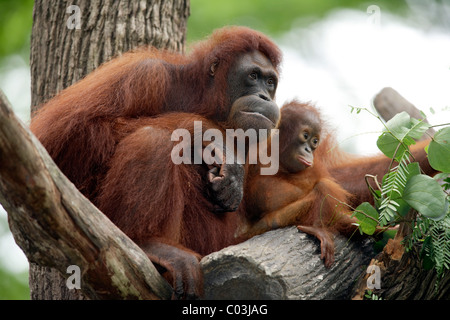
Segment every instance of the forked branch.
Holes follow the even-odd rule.
[[[55,268],[65,276],[68,265],[77,265],[81,271],[81,288],[85,296],[92,299],[169,299],[172,294],[172,287],[162,278],[144,252],[120,230],[87,199],[77,189],[61,172],[40,143],[29,130],[14,114],[4,94],[0,90],[0,202],[8,213],[8,220],[15,240],[25,253],[29,261]]]

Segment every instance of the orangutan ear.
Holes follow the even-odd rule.
[[[219,59],[217,59],[211,64],[210,68],[209,73],[211,76],[214,76],[216,71],[217,71],[219,64]]]

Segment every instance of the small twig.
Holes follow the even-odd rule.
[[[450,126],[450,123],[446,123],[442,124],[439,124],[430,126],[430,128],[433,128],[443,126]]]
[[[381,191],[382,189],[378,182],[376,174],[374,177],[374,175],[366,174],[365,177],[365,181],[367,186],[369,190],[372,194],[374,197],[378,198],[378,194],[377,196],[375,189],[371,186],[369,181],[368,178],[372,178],[376,185],[378,189],[379,190]]]
[[[326,197],[330,197],[335,200],[339,203],[343,205],[348,207],[349,208],[354,212],[356,212],[360,213],[366,217],[372,220],[377,222],[378,224],[378,220],[368,215],[362,211],[358,210],[350,205],[334,197],[329,194],[327,194]]]

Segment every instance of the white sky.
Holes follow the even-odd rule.
[[[356,153],[369,154],[377,152],[376,140],[383,125],[369,113],[351,114],[349,105],[360,107],[372,108],[371,99],[384,87],[392,87],[427,115],[429,121],[432,125],[450,123],[450,34],[432,30],[426,32],[409,26],[390,16],[381,12],[381,25],[373,25],[365,12],[351,11],[338,11],[307,29],[293,30],[280,42],[285,56],[282,77],[277,94],[278,103],[295,98],[302,100],[315,102],[336,132],[342,148]],[[430,114],[430,106],[435,110],[435,115]]]
[[[315,102],[335,130],[342,148],[359,154],[372,154],[376,152],[376,140],[382,127],[378,121],[367,113],[351,114],[348,106],[371,107],[371,100],[382,88],[388,86],[392,87],[429,116],[430,124],[450,123],[450,33],[431,28],[422,30],[410,22],[393,17],[382,11],[379,24],[373,22],[366,12],[356,11],[336,11],[324,19],[305,28],[296,28],[277,41],[284,53],[284,60],[281,80],[278,87],[277,100],[280,105],[284,102],[296,98],[300,100]],[[6,94],[14,107],[16,112],[25,122],[29,122],[30,90],[30,78],[29,67],[24,62],[12,57],[11,64],[15,67],[0,73],[0,87]],[[14,271],[22,271],[28,268],[27,261],[20,249],[15,245],[11,235],[0,238],[0,264]],[[0,206],[0,220],[7,216]],[[431,106],[435,111],[434,116],[429,112]]]

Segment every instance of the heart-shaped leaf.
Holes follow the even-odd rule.
[[[440,130],[435,134],[433,139],[430,143],[428,150],[428,157],[430,165],[436,170],[443,172],[450,172],[450,127],[447,127]]]
[[[354,213],[356,218],[359,220],[359,224],[362,232],[366,234],[371,235],[375,232],[378,224],[378,212],[374,209],[372,205],[367,202],[364,202],[356,208]]]
[[[413,208],[425,216],[433,220],[441,220],[446,214],[446,196],[438,182],[429,176],[420,174],[422,175],[415,175],[408,180],[403,193],[403,199]]]

